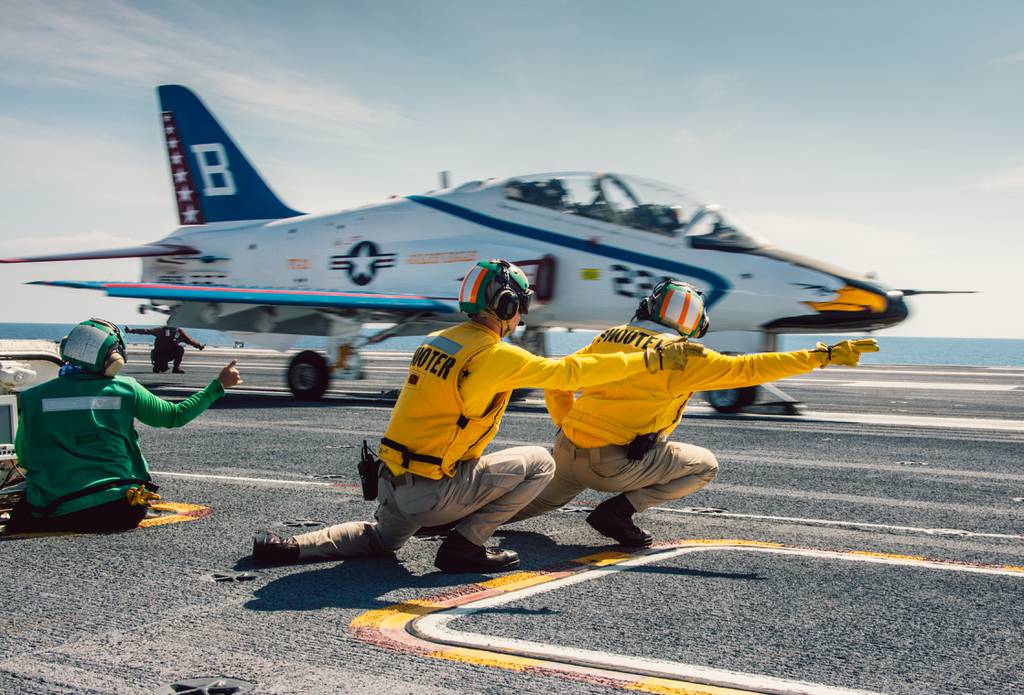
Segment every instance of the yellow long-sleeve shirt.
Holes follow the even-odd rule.
[[[498,341],[495,333],[496,342],[492,348],[472,359],[467,365],[468,372],[458,386],[468,416],[478,416],[484,413],[496,394],[518,388],[541,388],[571,391],[647,372],[642,352],[601,354],[580,352],[557,359],[537,356],[515,345]],[[478,324],[471,324],[481,330],[491,332]]]
[[[642,352],[606,354],[572,355],[559,359],[538,357],[518,347],[502,342],[497,334],[479,323],[468,322],[431,335],[414,354],[408,377],[396,404],[380,448],[380,455],[395,476],[408,472],[435,479],[453,474],[458,461],[479,457],[496,433],[513,389],[523,387],[555,388],[570,391],[647,372]]]
[[[642,375],[584,389],[577,399],[571,389],[548,389],[545,395],[549,412],[553,420],[577,447],[591,448],[612,444],[624,445],[638,435],[654,432],[667,436],[675,429],[691,396],[695,391],[747,387],[811,371],[821,365],[820,356],[808,350],[728,356],[708,349],[704,357],[690,357],[685,369]],[[575,355],[582,356],[623,351],[635,354],[643,340],[634,336],[656,335],[667,339],[674,337],[650,322],[636,322],[604,332]]]

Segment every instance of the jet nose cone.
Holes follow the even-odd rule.
[[[814,311],[808,314],[780,319],[766,325],[767,329],[775,331],[804,332],[836,332],[877,330],[898,324],[910,315],[902,293],[897,290],[888,290],[859,281],[847,281],[846,285],[835,291],[835,296],[821,301],[809,301],[803,302]]]
[[[897,290],[889,290],[886,294],[888,305],[885,313],[889,316],[891,321],[888,325],[894,325],[901,322],[909,317],[909,308],[901,291]]]

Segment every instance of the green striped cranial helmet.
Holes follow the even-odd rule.
[[[530,287],[528,278],[521,268],[501,258],[478,262],[466,275],[461,286],[459,296],[459,310],[471,315],[489,310],[502,320],[513,318],[516,313],[527,314],[534,294]]]
[[[63,361],[92,372],[103,373],[112,357],[119,354],[123,363],[126,359],[126,349],[124,340],[120,330],[116,325],[103,319],[91,318],[75,326],[70,333],[60,341],[60,356]]]
[[[649,295],[642,299],[636,314],[638,318],[651,320],[673,329],[684,337],[701,338],[707,333],[710,323],[703,293],[696,287],[688,283],[672,279],[665,279],[654,287]]]

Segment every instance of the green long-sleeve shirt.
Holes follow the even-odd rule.
[[[109,378],[91,374],[80,374],[57,378],[21,393],[21,418],[15,442],[20,464],[26,471],[28,502],[37,508],[47,508],[60,498],[86,488],[118,480],[150,480],[149,468],[140,448],[134,425],[135,418],[149,426],[170,428],[183,426],[198,416],[225,393],[218,379],[180,403],[171,403],[156,396],[130,376]],[[118,499],[130,485],[123,484],[60,504],[51,514],[60,516]]]

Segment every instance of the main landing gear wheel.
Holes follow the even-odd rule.
[[[330,371],[327,363],[323,356],[314,351],[307,350],[297,354],[291,361],[287,373],[287,380],[288,386],[295,398],[302,401],[315,401],[320,399],[326,391],[330,378]]]
[[[757,397],[758,386],[744,388],[709,391],[705,393],[705,397],[709,404],[717,411],[721,413],[735,413],[754,403]]]

